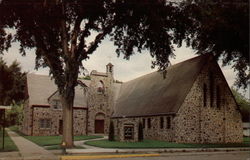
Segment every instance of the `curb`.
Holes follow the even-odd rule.
[[[242,151],[250,151],[250,148],[211,148],[193,149],[184,149],[186,148],[174,149],[165,148],[159,149],[113,149],[101,148],[98,152],[98,149],[67,149],[66,152],[68,154],[101,154],[120,153],[134,153],[132,154],[141,153],[146,153],[144,154],[153,153],[170,153],[195,152],[223,152]]]
[[[95,156],[91,155],[83,156],[61,156],[60,160],[75,160],[90,159],[101,159],[116,158],[124,158],[139,157],[157,157],[161,155],[159,154],[127,154],[123,155],[99,155]]]

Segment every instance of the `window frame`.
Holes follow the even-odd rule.
[[[51,127],[51,119],[46,118],[43,118],[39,119],[39,128],[42,129],[50,129]]]
[[[168,116],[166,118],[166,129],[171,129],[172,125],[171,124],[171,118],[172,117]]]
[[[133,140],[134,138],[134,124],[124,124],[123,129],[124,131],[123,132],[124,140]]]
[[[164,129],[164,117],[160,117],[160,129]]]

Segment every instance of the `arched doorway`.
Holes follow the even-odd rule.
[[[103,133],[104,133],[104,129],[105,119],[105,114],[101,113],[97,113],[95,117],[95,133],[100,133],[98,134]]]

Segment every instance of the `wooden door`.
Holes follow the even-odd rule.
[[[104,120],[95,120],[95,133],[104,133]]]
[[[58,131],[61,136],[63,133],[63,120],[59,120],[59,129],[58,127],[59,130]]]

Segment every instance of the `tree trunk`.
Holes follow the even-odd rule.
[[[66,148],[72,148],[74,146],[73,139],[73,108],[74,96],[71,96],[61,95],[61,99],[63,111],[63,134],[62,143],[64,142]],[[75,90],[71,88],[70,90],[73,91]]]

